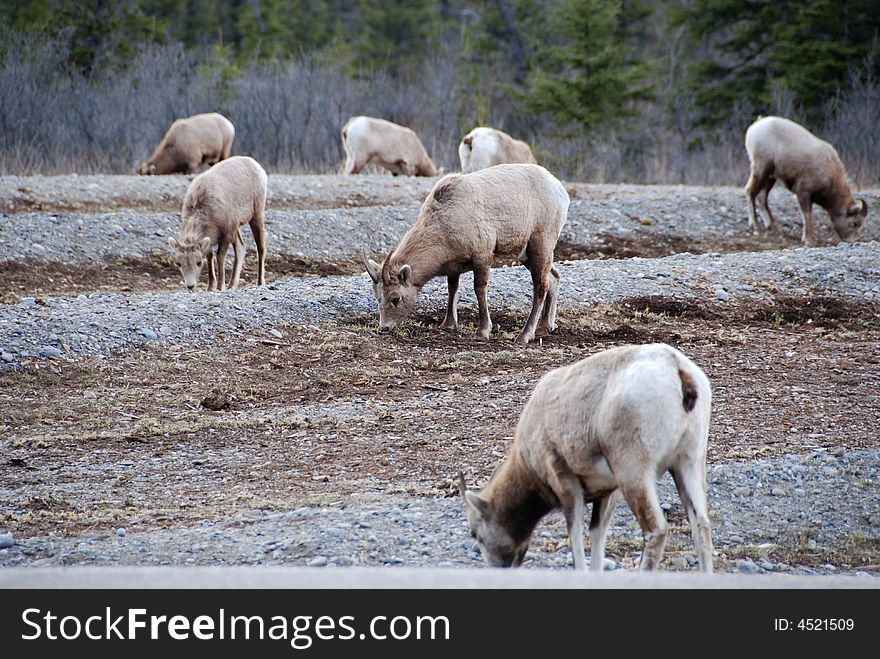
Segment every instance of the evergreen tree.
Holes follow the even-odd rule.
[[[880,50],[876,46],[880,33],[880,6],[876,0],[776,0],[772,2],[744,2],[740,0],[695,0],[691,4],[678,12],[674,19],[676,24],[686,25],[690,34],[715,56],[690,66],[690,77],[705,124],[714,124],[726,117],[735,103],[745,102],[759,112],[769,111],[773,87],[782,86],[793,95],[794,100],[808,115],[819,116],[823,111],[825,102],[845,85],[848,69],[867,66],[875,73],[880,73]]]
[[[645,89],[640,86],[644,73],[643,67],[630,62],[628,50],[621,40],[620,1],[587,0],[564,0],[560,7],[551,12],[548,18],[549,35],[558,35],[559,41],[537,46],[537,67],[529,77],[529,89],[525,98],[526,106],[533,111],[549,116],[562,125],[576,123],[587,130],[598,125],[605,126],[630,112],[629,102],[645,94]]]
[[[419,57],[434,50],[438,44],[442,28],[439,7],[433,0],[364,0],[361,4],[361,17],[360,36],[356,47],[357,63],[368,68],[386,67],[395,75],[416,63]]]

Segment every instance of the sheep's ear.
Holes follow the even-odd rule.
[[[362,249],[362,260],[367,272],[374,283],[378,283],[381,276],[382,266],[371,259],[367,257],[365,249]]]
[[[403,284],[408,284],[410,280],[411,276],[411,265],[406,264],[401,267],[399,271],[398,276],[399,281]]]
[[[205,237],[201,238],[198,242],[198,246],[202,252],[207,252],[211,247],[211,241],[210,237]]]
[[[173,237],[169,237],[168,239],[168,243],[171,248],[176,251],[180,251],[180,246],[177,240]]]
[[[488,517],[491,509],[491,504],[477,494],[471,491],[465,491],[464,496],[465,501],[468,506],[474,509],[483,517]]]

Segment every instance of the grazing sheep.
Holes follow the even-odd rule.
[[[462,139],[458,149],[462,173],[469,173],[499,164],[510,163],[524,163],[537,164],[528,143],[515,139],[502,131],[488,127],[477,127]]]
[[[779,232],[779,225],[771,213],[768,203],[769,193],[777,180],[783,181],[787,188],[796,194],[803,218],[802,243],[811,247],[816,244],[812,223],[812,203],[817,203],[826,210],[839,237],[845,241],[852,241],[858,238],[867,216],[867,203],[861,199],[857,201],[853,198],[852,187],[837,152],[831,144],[819,139],[799,124],[784,118],[771,116],[760,118],[749,127],[745,136],[745,145],[750,162],[750,177],[745,189],[748,202],[749,226],[755,234],[759,232],[755,206],[756,197],[761,196],[761,203],[769,221],[769,229]]]
[[[668,527],[658,500],[655,481],[666,471],[671,472],[687,513],[701,570],[712,572],[712,542],[706,495],[706,454],[711,405],[711,388],[705,373],[683,354],[665,343],[611,348],[569,366],[556,369],[543,376],[523,410],[509,454],[480,494],[467,490],[462,475],[459,481],[471,533],[477,539],[486,563],[496,567],[521,566],[535,526],[548,512],[561,507],[566,519],[575,569],[585,569],[582,527],[585,501],[593,504],[590,526],[592,571],[602,570],[607,530],[616,504],[622,495],[637,518],[645,541],[639,569],[653,570],[661,563]]]
[[[487,288],[491,266],[496,257],[519,259],[532,273],[533,297],[531,313],[516,341],[525,343],[554,329],[560,274],[552,264],[555,245],[567,215],[569,196],[560,182],[545,169],[537,165],[516,164],[497,166],[467,175],[453,174],[440,179],[426,198],[415,224],[381,265],[364,256],[364,264],[373,282],[374,294],[379,304],[381,329],[392,329],[414,310],[420,289],[432,278],[445,274],[448,284],[447,314],[440,328],[456,328],[459,275],[472,269],[480,317],[477,338],[488,339],[492,325],[488,310]]]
[[[244,156],[234,156],[215,165],[192,181],[184,198],[180,233],[177,239],[170,237],[169,244],[174,251],[186,286],[191,292],[197,286],[204,260],[208,262],[208,290],[226,290],[225,259],[229,245],[234,247],[234,270],[230,288],[237,288],[244,259],[244,244],[240,231],[241,225],[250,224],[258,255],[258,285],[265,284],[265,240],[264,217],[267,194],[267,176],[263,168],[252,158]],[[216,258],[218,282],[215,277],[213,248],[217,244]]]
[[[204,163],[212,165],[229,157],[235,131],[233,124],[225,117],[217,113],[208,113],[175,120],[150,158],[139,169],[139,173],[143,175],[154,174],[193,173]]]
[[[369,162],[375,162],[391,172],[395,176],[399,175],[433,177],[438,175],[438,171],[415,132],[409,128],[381,119],[363,116],[356,116],[348,120],[341,132],[342,143],[346,154],[344,174],[358,174]]]

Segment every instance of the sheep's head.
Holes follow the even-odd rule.
[[[368,257],[363,253],[363,262],[372,280],[373,292],[379,306],[379,325],[381,330],[391,330],[412,313],[416,305],[419,289],[413,282],[411,267],[407,264],[396,266],[390,265],[390,254],[382,266]]]
[[[469,528],[472,536],[478,543],[485,562],[491,567],[518,567],[522,564],[530,542],[530,535],[518,543],[498,520],[491,502],[483,498],[479,494],[466,490],[463,480],[460,476],[460,489],[465,505],[465,510]]]
[[[859,199],[847,208],[846,213],[838,216],[832,216],[832,220],[835,230],[842,240],[849,242],[858,239],[867,217],[867,204],[863,199]]]
[[[193,242],[185,240],[181,242],[169,236],[169,245],[175,252],[175,259],[180,269],[186,287],[192,292],[198,284],[202,269],[206,262],[211,256],[211,238],[203,237]]]

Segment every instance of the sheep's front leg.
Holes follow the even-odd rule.
[[[229,245],[229,242],[224,236],[219,239],[216,257],[217,264],[218,290],[223,291],[226,289],[225,265],[226,257]]]
[[[590,526],[591,550],[591,558],[590,567],[591,571],[602,571],[605,554],[605,548],[608,530],[613,513],[622,495],[619,489],[602,499],[594,502],[592,512]]]
[[[446,314],[444,319],[440,326],[441,329],[455,329],[458,325],[457,312],[458,294],[459,280],[460,276],[456,274],[454,275],[448,275],[447,279],[448,285],[448,300]]]
[[[474,266],[474,288],[477,299],[479,311],[479,325],[476,336],[477,339],[488,340],[492,326],[488,308],[487,291],[490,271],[489,267]]]
[[[560,502],[566,521],[575,570],[586,570],[586,565],[583,538],[584,495],[580,481],[559,464],[548,465],[549,485]]]
[[[245,254],[245,247],[240,233],[239,231],[237,238],[233,241],[234,257],[234,265],[233,276],[229,287],[234,291],[238,287]]]
[[[797,195],[802,214],[803,222],[802,241],[804,245],[812,247],[816,245],[816,241],[812,224],[812,200],[810,194],[799,192]]]
[[[217,286],[215,271],[214,254],[213,250],[209,250],[207,254],[208,284],[208,291],[212,291],[216,290],[216,284]]]

